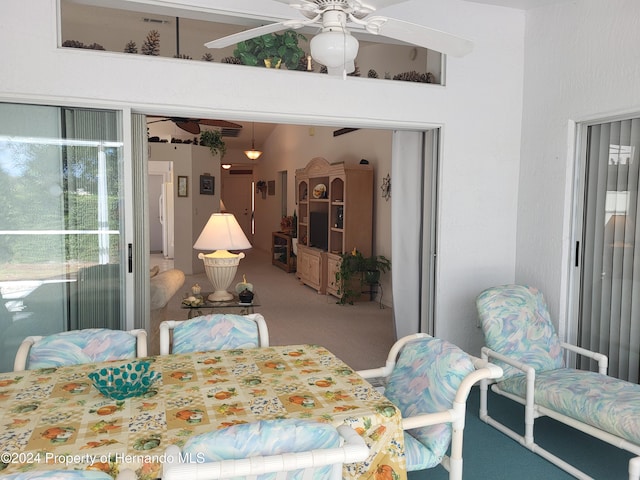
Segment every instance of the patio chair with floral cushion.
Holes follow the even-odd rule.
[[[96,470],[32,470],[34,471],[24,472],[1,476],[3,480],[114,480],[114,477],[104,472]],[[136,480],[136,475],[131,469],[124,469],[115,478],[115,480]]]
[[[634,454],[640,456],[640,385],[607,376],[607,356],[560,341],[553,324],[543,295],[535,288],[522,285],[502,285],[483,290],[476,301],[486,345],[482,350],[482,356],[502,366],[505,374],[492,387],[492,391],[524,405],[524,435],[513,430],[488,414],[488,382],[481,383],[480,396],[480,418],[534,452],[577,478],[586,479],[591,477],[534,442],[534,422],[537,417],[546,416]],[[598,372],[570,368],[564,363],[567,351],[593,359],[598,365]],[[640,479],[640,457],[635,457],[629,462],[629,479]]]
[[[68,331],[45,336],[30,336],[24,339],[17,351],[14,364],[14,371],[30,370],[49,367],[99,362],[104,361],[130,359],[138,357],[147,357],[147,335],[145,330],[139,329],[128,331],[99,328],[86,329]]]
[[[369,450],[360,436],[350,426],[342,425],[336,428],[329,424],[299,419],[275,419],[235,425],[222,429],[201,434],[188,440],[182,449],[175,445],[169,446],[166,451],[166,461],[163,465],[162,480],[198,480],[244,478],[271,479],[289,479],[338,480],[342,478],[342,464],[365,460],[369,454]]]
[[[441,464],[448,471],[450,480],[462,480],[462,450],[467,400],[471,387],[477,382],[486,378],[499,378],[502,374],[501,368],[466,353],[452,343],[421,333],[401,338],[391,348],[385,367],[357,372],[363,377],[383,379],[384,395],[400,409],[403,418],[404,442],[407,471],[414,471],[432,468]],[[450,446],[450,455],[446,455]]]
[[[171,353],[187,353],[191,352],[263,347],[269,346],[268,328],[263,316],[259,314],[238,315],[234,314],[212,314],[193,318],[185,321],[176,321],[168,320],[160,323],[160,354],[165,355]]]

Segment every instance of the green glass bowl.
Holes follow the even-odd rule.
[[[144,395],[155,381],[161,378],[161,373],[149,370],[152,361],[139,360],[116,366],[105,366],[88,374],[94,385],[99,392],[108,398],[118,400]]]

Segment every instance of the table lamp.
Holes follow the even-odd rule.
[[[240,260],[246,256],[242,252],[238,254],[231,253],[227,250],[242,250],[251,248],[251,245],[233,214],[229,213],[213,213],[192,248],[199,250],[216,250],[212,253],[207,254],[199,253],[198,258],[203,260],[207,276],[215,291],[208,296],[208,300],[214,302],[233,300],[233,295],[226,290],[234,279]]]

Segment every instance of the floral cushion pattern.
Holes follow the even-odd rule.
[[[183,353],[243,348],[255,348],[259,346],[259,334],[256,322],[241,315],[227,314],[211,314],[188,320],[175,327],[173,334],[173,353]]]
[[[98,362],[103,361],[135,358],[137,350],[137,341],[135,336],[125,331],[105,329],[84,329],[55,334],[44,337],[32,346],[29,353],[27,368],[32,369]]]
[[[624,381],[594,372],[582,371],[566,368],[536,373],[535,392],[535,403],[628,440],[636,444],[640,444],[640,385]],[[526,388],[526,379],[523,374],[500,383],[499,385],[502,390],[524,397]]]
[[[432,468],[440,464],[442,457],[438,457],[428,448],[406,431],[404,434],[404,449],[405,459],[407,467],[407,471],[418,471]]]
[[[113,477],[103,472],[83,470],[50,470],[48,471],[45,470],[41,471],[33,471],[2,476],[2,480],[113,480]]]
[[[408,343],[402,350],[393,371],[389,377],[384,395],[397,406],[405,417],[428,413],[434,413],[452,408],[457,389],[465,376],[474,371],[474,366],[469,356],[455,345],[437,338],[427,338]],[[406,460],[408,471],[434,467],[440,463],[451,441],[451,426],[446,423],[411,430],[407,432],[422,444],[422,448],[410,441],[404,443],[408,444]]]
[[[506,285],[485,290],[476,300],[487,346],[491,349],[535,368],[534,403],[640,445],[640,385],[628,382],[594,372],[565,368],[562,359],[562,349],[550,318],[542,294],[532,287],[513,285]],[[505,376],[499,384],[501,390],[524,398],[526,394],[526,377],[520,370],[502,365],[505,370]]]
[[[531,366],[538,372],[564,367],[562,347],[549,316],[548,310],[542,294],[535,288],[518,285],[503,285],[486,290],[479,295],[476,303],[487,347],[495,351]],[[521,373],[521,371],[498,361],[493,361],[504,369],[504,379]]]
[[[339,447],[341,441],[337,430],[329,424],[296,419],[284,419],[280,420],[264,420],[250,423],[234,425],[223,429],[199,435],[188,440],[184,446],[182,452],[185,457],[210,462],[231,459],[240,459],[263,455],[275,455],[307,451],[317,449]],[[314,480],[329,478],[331,465],[317,469],[314,475]],[[293,479],[301,479],[304,472],[299,470],[290,473],[286,478]],[[275,474],[265,474],[257,477],[262,480],[275,478]]]

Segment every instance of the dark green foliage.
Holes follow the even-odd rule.
[[[342,304],[353,304],[354,300],[358,299],[362,293],[362,287],[370,283],[373,276],[370,272],[379,272],[375,279],[373,279],[373,283],[377,283],[379,279],[379,273],[385,273],[391,270],[391,261],[382,255],[376,255],[364,257],[361,252],[354,250],[354,251],[341,254],[340,266],[335,275],[336,284],[339,285],[338,292],[341,296],[337,303]]]
[[[299,47],[298,43],[300,39],[306,41],[306,37],[292,30],[288,30],[280,34],[276,33],[268,34],[238,43],[234,52],[234,56],[240,59],[244,65],[265,67],[265,59],[271,59],[272,64],[276,64],[280,61],[290,70],[299,70],[300,60],[306,56],[304,51]]]
[[[222,138],[222,133],[218,130],[203,130],[200,135],[200,145],[209,147],[213,156],[219,153],[221,158],[226,154],[226,145]]]

